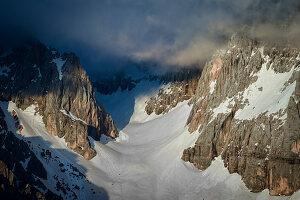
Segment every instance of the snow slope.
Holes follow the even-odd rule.
[[[30,106],[24,111],[17,108],[15,104],[11,102],[0,102],[0,106],[5,113],[5,117],[9,130],[15,133],[18,138],[27,142],[31,149],[36,155],[37,157],[43,164],[48,173],[47,180],[41,180],[50,190],[64,197],[64,199],[74,199],[74,193],[78,199],[107,199],[107,195],[103,188],[99,188],[89,183],[84,175],[86,172],[85,166],[81,166],[76,163],[79,160],[85,160],[84,158],[68,149],[63,138],[59,138],[51,135],[45,130],[45,126],[40,115],[37,114],[35,110],[35,105]],[[24,128],[21,133],[17,132],[14,124],[15,122],[11,114],[12,110],[16,111],[20,121]],[[57,181],[60,184],[70,188],[70,191],[66,190],[64,194],[63,190],[56,191]],[[48,151],[52,154],[44,157],[40,154],[47,152]],[[21,163],[26,171],[26,163],[22,163]],[[78,189],[74,188],[78,185]],[[92,194],[94,190],[96,194]]]
[[[61,57],[57,58],[56,58],[51,61],[56,64],[58,73],[59,73],[59,80],[62,80],[63,76],[62,72],[62,68],[66,61],[67,60],[63,60]]]
[[[141,94],[134,97],[134,111],[127,126],[120,131],[120,137],[114,140],[103,137],[100,142],[89,138],[93,147],[97,152],[97,156],[90,160],[86,160],[79,155],[67,149],[63,139],[49,135],[45,130],[41,117],[35,113],[33,105],[24,111],[17,109],[14,103],[1,102],[1,107],[6,110],[7,122],[11,117],[10,113],[14,108],[17,112],[21,123],[25,127],[22,133],[24,140],[31,141],[31,145],[39,158],[43,163],[49,173],[49,179],[44,181],[47,186],[54,189],[55,183],[51,177],[57,175],[59,180],[63,180],[71,185],[75,183],[82,189],[74,190],[79,199],[138,199],[206,199],[269,199],[273,200],[282,199],[300,199],[300,191],[290,197],[270,197],[267,190],[260,193],[251,193],[244,185],[239,175],[235,174],[229,174],[221,159],[217,158],[207,170],[199,171],[190,163],[186,163],[181,160],[181,156],[184,149],[194,144],[200,133],[196,132],[191,135],[185,126],[187,118],[191,109],[186,102],[181,103],[165,115],[147,117],[144,111],[144,103],[148,96]],[[41,146],[52,151],[52,158],[59,158],[45,160],[40,156]],[[76,166],[87,178],[72,177],[69,165]],[[115,104],[107,109],[110,113],[117,112],[120,105]],[[67,171],[63,173],[57,165],[62,162]],[[116,103],[122,104],[122,94],[118,96],[113,97],[120,100]],[[14,125],[12,120],[9,126],[13,129]],[[73,199],[68,195],[66,199]]]
[[[130,91],[127,90],[121,91],[121,89],[110,95],[106,95],[96,92],[96,96],[99,101],[103,105],[105,109],[112,117],[115,123],[116,127],[120,130],[124,128],[129,122],[135,110],[136,101],[140,101],[142,98],[146,101],[148,97],[153,95],[160,86],[159,81],[152,81],[144,80],[139,83]],[[141,107],[140,110],[144,110]]]

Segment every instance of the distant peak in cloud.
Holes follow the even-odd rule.
[[[5,44],[9,37],[11,41],[30,36],[64,51],[73,51],[78,54],[87,70],[99,70],[116,67],[123,60],[129,59],[134,60],[153,60],[164,65],[188,66],[203,62],[234,33],[239,31],[246,25],[252,27],[251,36],[276,41],[293,41],[294,45],[300,46],[299,36],[300,22],[300,0],[294,0],[206,0],[189,0],[185,1],[179,0],[145,0],[141,1],[135,0],[119,0],[87,1],[72,0],[61,1],[57,0],[42,2],[29,0],[25,2],[13,1],[1,1],[0,6],[1,43]]]

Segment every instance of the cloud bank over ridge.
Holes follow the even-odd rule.
[[[145,0],[141,1],[135,0],[105,0],[95,1],[67,0],[40,1],[34,0],[0,2],[0,24],[3,28],[0,34],[2,45],[26,37],[32,37],[65,51],[75,51],[89,67],[94,69],[120,65],[121,61],[126,59],[141,60],[152,60],[167,65],[187,66],[199,63],[209,57],[215,49],[219,47],[234,33],[241,30],[245,25],[252,26],[251,35],[277,41],[289,40],[300,47],[300,40],[298,36],[300,32],[300,0],[234,0],[230,1],[224,0]]]

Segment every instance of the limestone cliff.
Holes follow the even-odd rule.
[[[174,108],[177,104],[184,101],[184,100],[188,100],[194,96],[197,86],[198,82],[198,78],[201,73],[201,69],[182,69],[177,72],[171,72],[167,73],[160,77],[160,79],[165,85],[159,90],[157,94],[149,99],[146,103],[145,111],[149,115],[154,112],[156,115],[168,113],[170,109]]]
[[[192,162],[197,168],[204,170],[209,167],[213,159],[220,155],[230,173],[237,173],[241,175],[244,182],[249,189],[254,192],[259,192],[267,188],[271,195],[290,195],[300,189],[300,150],[299,146],[300,136],[300,49],[278,47],[249,38],[241,33],[232,37],[226,49],[219,51],[213,56],[212,60],[205,65],[195,95],[190,102],[193,107],[187,122],[190,132],[199,131],[200,135],[194,146],[183,151],[182,160]]]
[[[39,114],[41,114],[47,130],[52,135],[64,138],[69,148],[89,159],[95,156],[96,152],[91,148],[87,137],[90,136],[97,140],[104,134],[113,138],[117,137],[118,133],[110,116],[106,113],[104,109],[96,100],[94,92],[88,76],[82,67],[78,57],[72,53],[68,54],[60,54],[57,50],[49,48],[38,42],[30,42],[20,47],[14,48],[12,52],[5,56],[0,58],[0,65],[2,73],[0,75],[0,87],[1,91],[0,98],[3,101],[14,101],[20,108],[24,109],[33,104],[37,104]]]

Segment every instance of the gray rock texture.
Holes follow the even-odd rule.
[[[146,103],[145,111],[149,115],[153,112],[158,115],[167,113],[179,103],[188,100],[194,96],[198,83],[198,78],[201,74],[201,70],[197,69],[183,69],[178,72],[169,72],[159,78],[165,85],[161,88],[157,94],[149,99]]]
[[[47,131],[51,134],[65,139],[68,147],[88,159],[93,158],[97,153],[91,148],[87,137],[90,136],[97,140],[104,134],[110,137],[114,138],[118,136],[118,132],[111,117],[107,114],[102,105],[98,103],[95,97],[94,91],[85,70],[81,66],[79,58],[73,53],[62,55],[54,49],[49,48],[38,42],[29,42],[26,45],[13,49],[12,53],[0,58],[0,67],[7,70],[0,75],[0,100],[5,101],[13,101],[19,108],[24,109],[33,104],[38,104],[38,113],[42,116]]]
[[[300,91],[300,53],[299,49],[275,46],[252,39],[242,34],[236,34],[229,42],[227,48],[216,53],[210,62],[206,64],[198,83],[195,95],[190,102],[193,107],[187,122],[190,132],[199,131],[200,135],[194,146],[184,150],[182,159],[192,163],[201,170],[208,168],[215,157],[221,156],[230,173],[239,173],[246,186],[253,192],[259,192],[267,188],[271,195],[290,195],[300,189]],[[280,105],[281,101],[292,87],[292,95],[287,98],[287,107],[274,112],[265,111],[247,119],[242,119],[243,109],[249,105],[249,97],[243,98],[249,93],[254,94],[254,98],[258,99],[262,92],[269,88],[255,88],[255,92],[246,89],[258,80],[258,74],[263,70],[274,70],[274,76],[279,74],[288,77],[278,95],[278,102],[272,102],[273,93],[253,107],[254,112],[256,108],[262,105],[276,104]],[[263,84],[273,88],[275,93],[280,86],[267,84],[272,78],[265,77]],[[251,115],[252,111],[247,111],[246,115]]]

